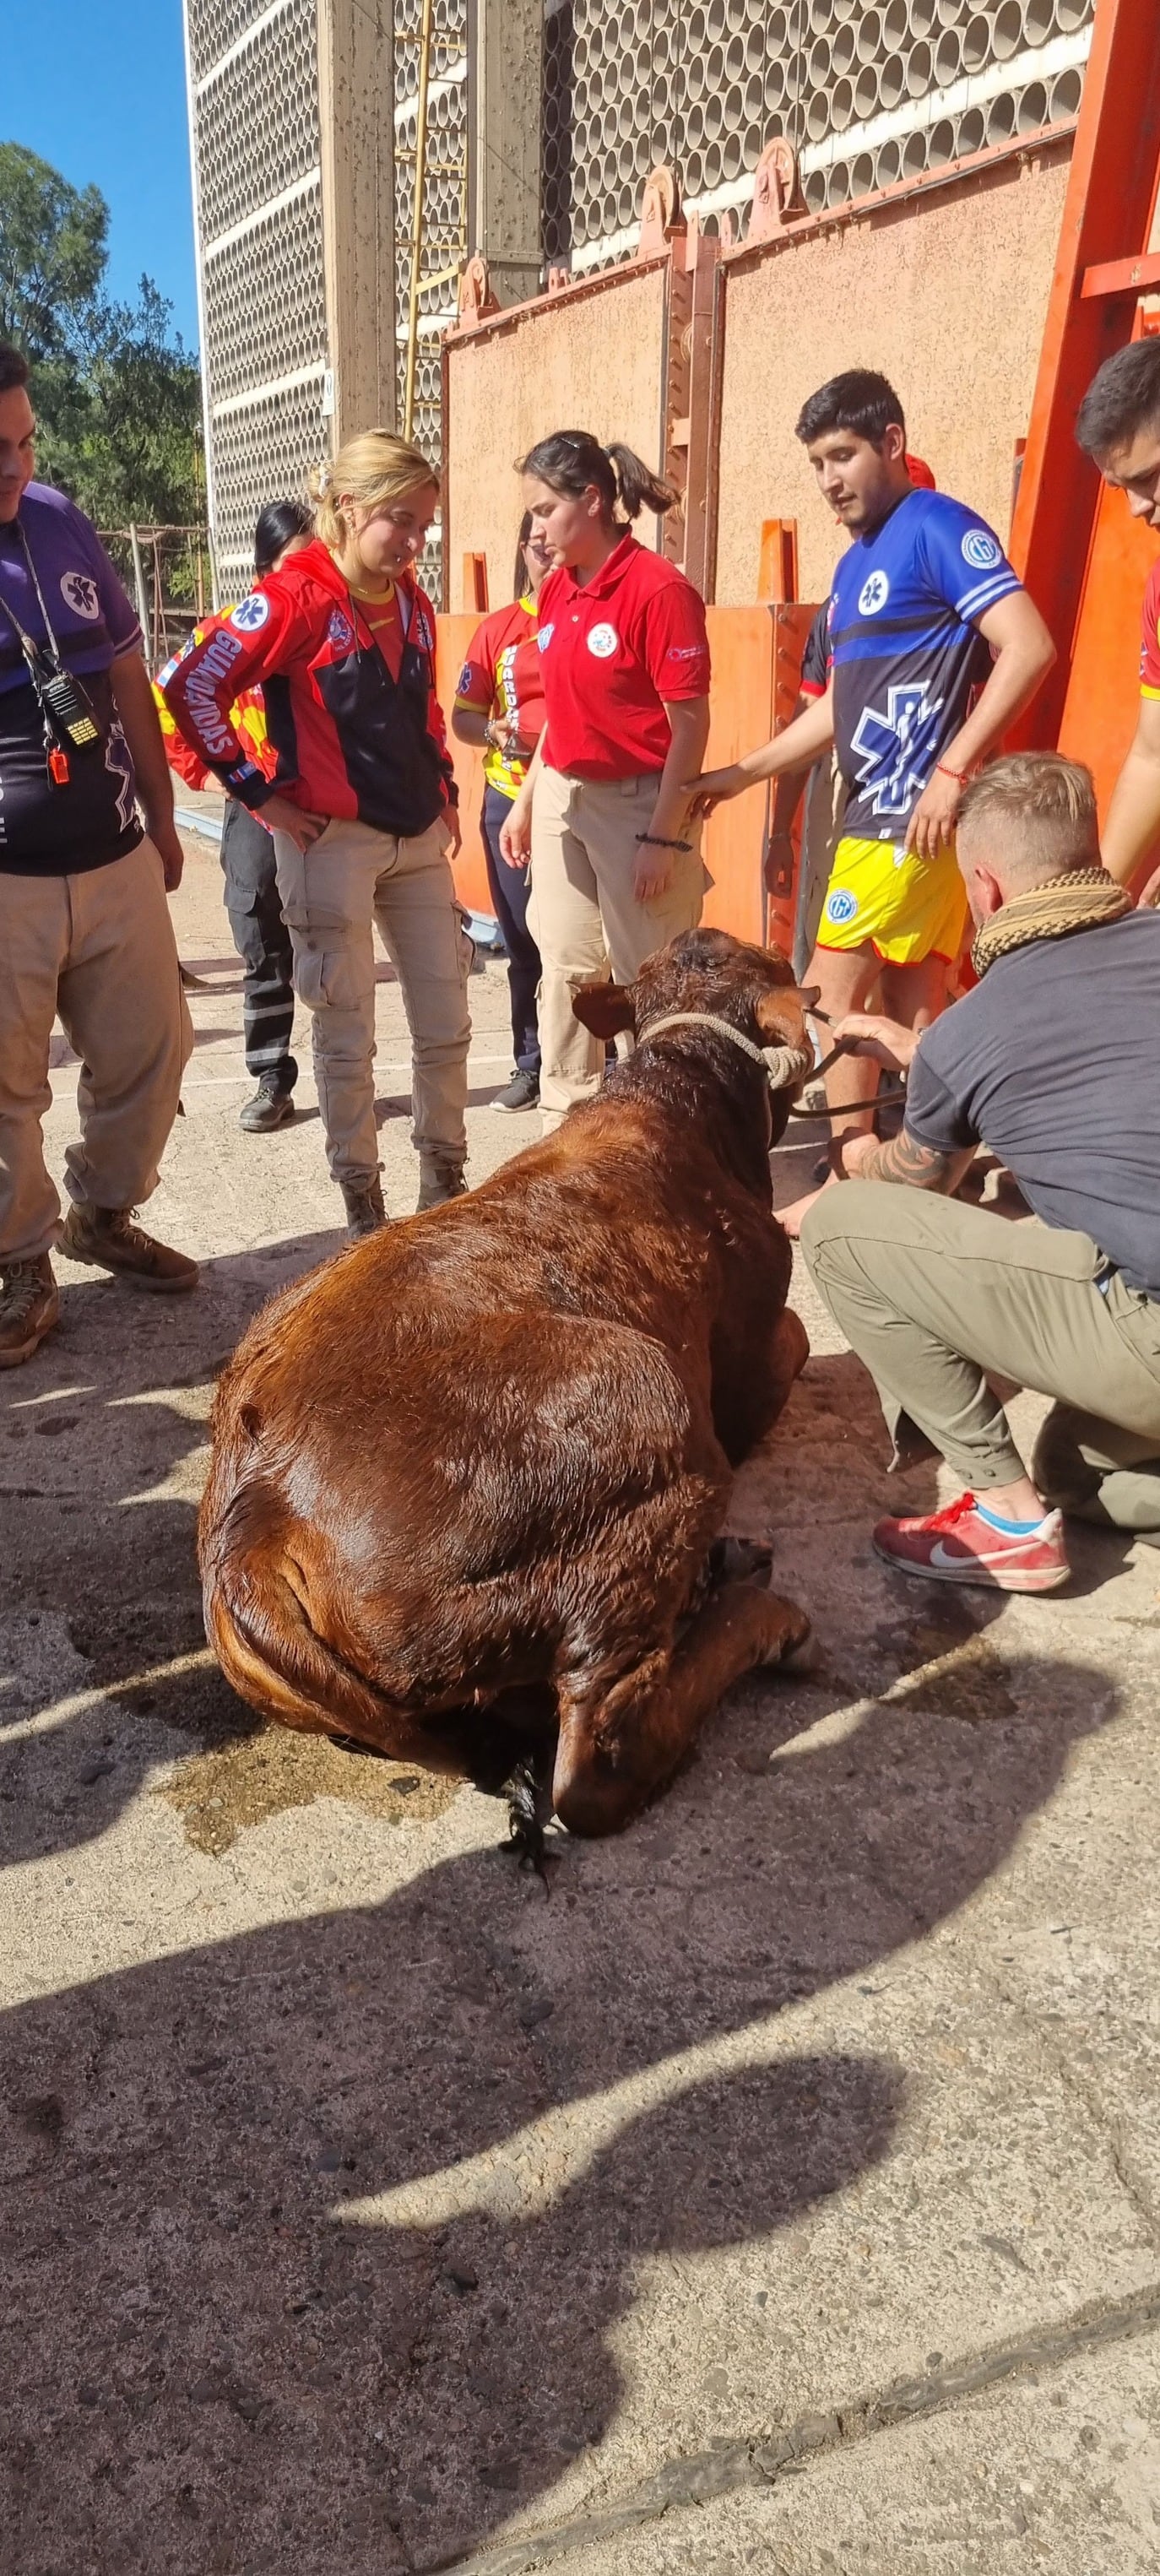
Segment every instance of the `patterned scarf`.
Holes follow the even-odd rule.
[[[1101,866],[1075,870],[1012,897],[978,930],[970,953],[974,970],[981,979],[998,958],[1036,940],[1059,937],[1118,920],[1134,908],[1130,894],[1113,880]]]

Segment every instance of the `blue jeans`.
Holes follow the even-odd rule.
[[[511,811],[511,800],[489,785],[485,791],[481,820],[490,893],[507,952],[515,1068],[539,1077],[540,1059],[536,999],[541,972],[540,953],[528,929],[529,872],[511,868],[499,853],[499,832]]]

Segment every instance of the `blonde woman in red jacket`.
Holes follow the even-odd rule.
[[[374,1105],[375,924],[398,975],[413,1043],[413,1141],[420,1157],[420,1209],[464,1191],[469,945],[455,897],[448,856],[460,843],[456,793],[434,682],[435,612],[413,573],[439,502],[436,475],[422,455],[377,428],[353,439],[312,477],[317,539],[257,586],[203,642],[184,655],[166,683],[166,702],[183,735],[227,788],[276,833],[278,890],[293,943],[296,991],[313,1015],[314,1063],[330,1168],[343,1193],[350,1233],[364,1235],[384,1222]],[[241,689],[262,686],[274,776],[247,756],[229,713]]]

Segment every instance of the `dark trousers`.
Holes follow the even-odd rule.
[[[257,1079],[273,1071],[285,1091],[293,1088],[299,1069],[290,1049],[294,1010],[291,939],[283,917],[276,884],[274,838],[248,809],[233,799],[227,799],[221,842],[221,857],[225,880],[225,902],[235,947],[244,967],[243,1010],[245,1061],[248,1072]]]
[[[529,873],[511,868],[499,853],[499,831],[511,811],[511,801],[490,785],[485,791],[481,822],[491,899],[508,954],[508,974],[515,1064],[517,1069],[539,1076],[540,1060],[536,999],[541,973],[540,953],[527,927]]]

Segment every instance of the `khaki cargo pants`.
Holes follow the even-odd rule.
[[[374,1094],[376,976],[373,930],[376,925],[399,982],[412,1043],[413,1143],[417,1150],[464,1160],[469,1025],[467,987],[472,951],[455,898],[445,824],[438,818],[426,833],[409,839],[388,835],[357,822],[332,821],[305,854],[286,834],[275,835],[278,890],[293,946],[295,991],[312,1014],[313,1058],[329,1166],[334,1180],[362,1184],[374,1178],[380,1168]]]
[[[160,1160],[177,1114],[181,1076],[194,1044],[158,851],[147,837],[129,854],[102,867],[71,875],[37,877],[0,871],[0,1268],[44,1255],[59,1236],[60,1200],[44,1161],[41,1126],[52,1099],[49,1071],[52,1030],[58,1016],[80,1064],[77,1092],[82,1138],[66,1150],[66,1186],[72,1199],[111,1209],[139,1206],[156,1188]]]
[[[918,1455],[909,1426],[914,1426],[973,1491],[1015,1482],[1026,1471],[988,1376],[998,1376],[1057,1399],[1037,1442],[1031,1473],[1045,1501],[1079,1517],[1138,1532],[1160,1531],[1160,1304],[1129,1288],[1086,1236],[1033,1221],[1016,1223],[903,1185],[853,1180],[824,1191],[802,1223],[802,1249],[815,1284],[848,1341],[873,1376],[899,1457]]]
[[[674,855],[674,877],[666,895],[642,905],[633,893],[633,875],[638,854],[636,835],[647,827],[657,797],[657,773],[611,782],[587,782],[543,767],[533,789],[531,883],[527,922],[542,957],[538,1013],[541,1051],[540,1100],[546,1132],[555,1127],[568,1109],[597,1092],[602,1076],[605,1048],[577,1021],[571,1005],[575,987],[611,977],[619,983],[631,982],[648,956],[700,921],[705,880],[698,823],[685,827],[693,849]]]

